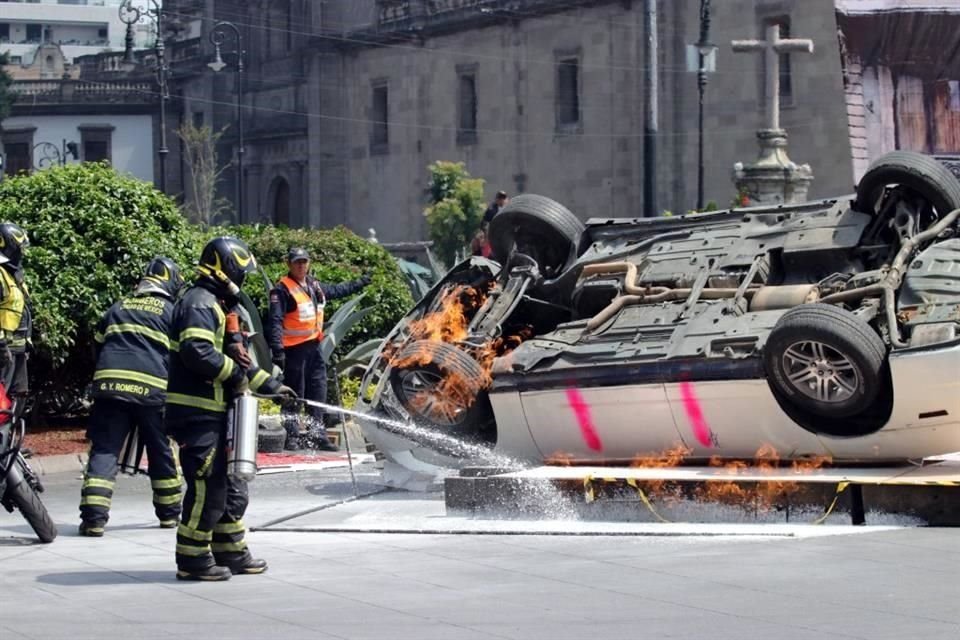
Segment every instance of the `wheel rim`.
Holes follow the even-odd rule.
[[[783,368],[787,379],[793,388],[805,396],[823,403],[840,404],[850,400],[856,393],[861,383],[859,371],[851,359],[833,347],[817,341],[796,342],[786,349],[782,357]]]
[[[399,381],[399,389],[402,401],[404,405],[434,423],[443,426],[455,426],[460,423],[467,408],[460,403],[449,393],[443,393],[444,377],[438,373],[421,369],[413,369],[402,372]]]

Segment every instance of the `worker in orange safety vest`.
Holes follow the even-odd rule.
[[[268,335],[274,363],[282,369],[284,383],[296,391],[299,397],[319,402],[327,402],[327,372],[320,346],[323,339],[324,309],[327,301],[348,296],[360,291],[371,282],[371,278],[365,275],[357,280],[337,285],[323,284],[310,275],[310,256],[304,248],[291,248],[287,256],[288,274],[280,280],[270,294],[269,325]],[[307,438],[316,443],[317,448],[327,451],[337,451],[338,447],[329,440],[324,422],[324,412],[318,407],[309,407],[310,427]],[[290,407],[285,407],[283,423],[288,435],[285,448],[291,450],[302,449],[306,443],[300,433],[298,414]]]

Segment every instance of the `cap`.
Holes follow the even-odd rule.
[[[303,248],[297,247],[293,247],[289,249],[287,256],[287,262],[293,262],[303,260],[310,260],[309,253]]]

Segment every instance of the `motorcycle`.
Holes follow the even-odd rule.
[[[9,513],[17,509],[28,522],[42,543],[51,543],[56,537],[58,532],[46,508],[40,500],[39,494],[43,492],[43,487],[37,474],[32,470],[21,452],[25,431],[25,422],[18,407],[19,401],[11,402],[4,385],[0,382],[0,503]]]

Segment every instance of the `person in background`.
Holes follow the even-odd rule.
[[[493,202],[487,208],[484,213],[481,225],[481,229],[485,232],[487,231],[489,224],[498,213],[509,201],[507,193],[503,191],[498,191]]]
[[[310,256],[304,248],[290,248],[287,256],[288,274],[280,280],[270,294],[269,323],[268,335],[274,363],[283,371],[284,383],[293,389],[299,397],[322,403],[327,402],[327,371],[321,348],[323,339],[324,309],[327,301],[345,297],[360,291],[372,281],[366,275],[354,281],[336,285],[322,283],[309,274]],[[325,428],[323,410],[317,407],[307,407],[313,424],[309,437],[316,441],[317,448],[326,451],[337,451],[338,447],[330,441]],[[284,410],[283,423],[288,435],[285,447],[291,451],[305,448],[300,436],[298,413],[288,405]]]
[[[4,331],[5,344],[10,354],[11,366],[4,371],[2,379],[10,396],[20,404],[24,402],[29,391],[27,364],[29,347],[31,343],[32,325],[32,318],[29,300],[29,294],[25,280],[22,262],[25,250],[30,244],[26,232],[17,224],[3,221],[0,225],[0,255],[7,260],[3,265],[4,275],[9,275],[22,297],[18,327],[12,332]],[[5,303],[0,303],[5,309],[7,304],[16,305],[15,300],[5,300],[8,292],[4,291]],[[5,277],[1,286],[8,284]],[[10,294],[15,295],[11,288]],[[12,306],[8,311],[13,312]]]

